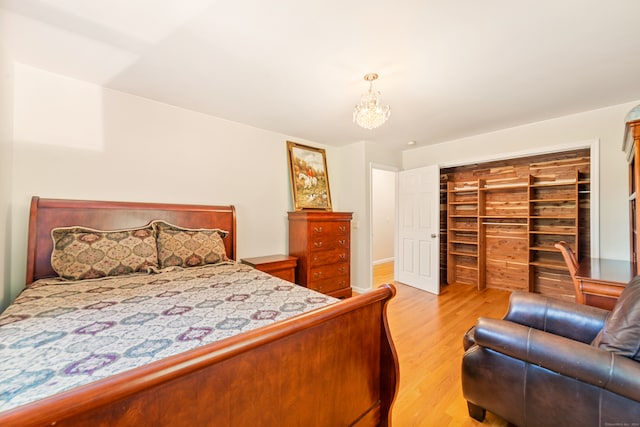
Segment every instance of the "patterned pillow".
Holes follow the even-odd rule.
[[[163,221],[157,220],[152,223],[156,233],[160,268],[173,266],[190,267],[208,264],[214,264],[228,260],[223,240],[229,232],[217,229],[190,229],[176,226]]]
[[[51,260],[51,264],[55,272],[60,276],[67,279],[76,280],[122,275],[137,272],[148,272],[152,269],[158,267],[158,258],[154,228],[150,224],[141,228],[107,231],[98,230],[82,227],[68,227],[54,228],[51,233],[54,244]]]

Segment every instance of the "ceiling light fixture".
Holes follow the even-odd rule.
[[[361,99],[359,104],[356,104],[353,115],[353,122],[366,129],[373,129],[378,127],[386,122],[390,115],[390,109],[389,105],[382,107],[379,104],[379,100],[380,92],[373,92],[372,84],[378,78],[378,74],[374,73],[369,73],[364,76],[364,80],[369,82],[369,88],[368,93],[364,94]]]

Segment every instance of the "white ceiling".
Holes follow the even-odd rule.
[[[318,143],[337,146],[367,140],[406,150],[409,139],[417,141],[416,146],[429,144],[640,99],[640,0],[393,0],[327,0],[319,1],[279,0],[0,0],[0,29],[4,48],[19,62],[133,94]],[[373,87],[382,93],[381,102],[391,106],[392,114],[385,126],[369,131],[352,124],[352,109],[368,87],[362,76],[373,71],[381,76]]]

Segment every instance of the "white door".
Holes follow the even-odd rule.
[[[396,281],[436,294],[440,293],[439,278],[439,219],[440,199],[439,168],[438,165],[403,171],[399,172],[398,205],[398,228],[397,237],[398,260],[396,270]]]

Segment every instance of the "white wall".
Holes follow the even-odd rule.
[[[286,212],[292,209],[285,140],[292,140],[326,149],[334,211],[354,211],[352,238],[352,285],[359,291],[370,289],[370,162],[399,167],[402,154],[391,152],[383,147],[363,142],[340,148],[325,146],[293,137],[255,128],[108,89],[24,65],[16,64],[12,167],[11,180],[12,230],[10,249],[10,281],[5,281],[4,290],[12,300],[24,286],[28,213],[31,196],[63,198],[208,204],[234,204],[237,210],[238,232],[238,254],[239,258],[288,252]]]
[[[332,175],[343,183],[341,194],[337,198],[342,209],[337,209],[334,205],[334,211],[353,212],[351,235],[351,286],[358,292],[362,292],[369,288],[365,267],[368,249],[367,230],[366,225],[368,215],[365,194],[365,143],[356,143],[339,149],[339,155]]]
[[[378,169],[374,167],[371,172],[372,176],[372,257],[373,263],[388,261],[394,257],[395,221],[395,208],[396,198],[395,194],[396,180],[395,182],[396,173],[388,170]]]
[[[370,219],[371,193],[370,164],[376,164],[408,169],[435,163],[441,164],[470,158],[531,148],[600,138],[601,172],[601,257],[628,259],[627,165],[621,149],[625,115],[637,102],[607,108],[398,153],[371,143],[361,142],[345,147],[326,147],[293,137],[246,126],[123,93],[18,64],[14,67],[0,55],[0,70],[3,76],[0,127],[3,142],[0,147],[0,224],[10,245],[0,243],[0,266],[4,275],[1,308],[23,288],[25,270],[28,209],[31,196],[88,199],[213,204],[235,204],[238,212],[238,256],[244,257],[288,252],[286,212],[292,209],[287,164],[286,139],[326,148],[334,210],[355,212],[352,233],[352,285],[361,292],[371,287]]]
[[[599,139],[600,155],[600,257],[605,258],[629,260],[628,186],[627,177],[627,164],[622,148],[625,114],[639,102],[637,101],[531,124],[415,149],[403,152],[403,169],[409,169],[434,164],[463,163],[465,159],[474,159],[535,148]]]
[[[22,65],[17,65],[15,76],[15,109],[13,141],[12,206],[11,280],[10,293],[13,298],[24,286],[28,213],[31,196],[36,195],[40,197],[207,204],[235,204],[237,211],[239,258],[288,252],[287,211],[292,209],[287,159],[286,139],[327,148],[327,161],[330,174],[335,162],[335,149],[284,135],[255,128],[115,91]],[[340,210],[340,177],[331,176],[332,195],[338,196],[333,208]]]
[[[370,164],[376,164],[399,168],[401,163],[401,153],[395,153],[384,147],[374,143],[361,141],[338,149],[337,166],[334,174],[340,178],[340,204],[343,211],[350,211],[354,213],[352,224],[351,243],[351,284],[356,292],[365,292],[372,288],[371,253],[371,214],[371,183]]]
[[[12,129],[13,107],[13,66],[4,49],[0,45],[0,284],[9,283],[11,271],[10,266],[10,251],[8,250],[11,238],[11,213],[12,157]],[[8,286],[0,286],[0,311],[8,304],[12,297]]]

